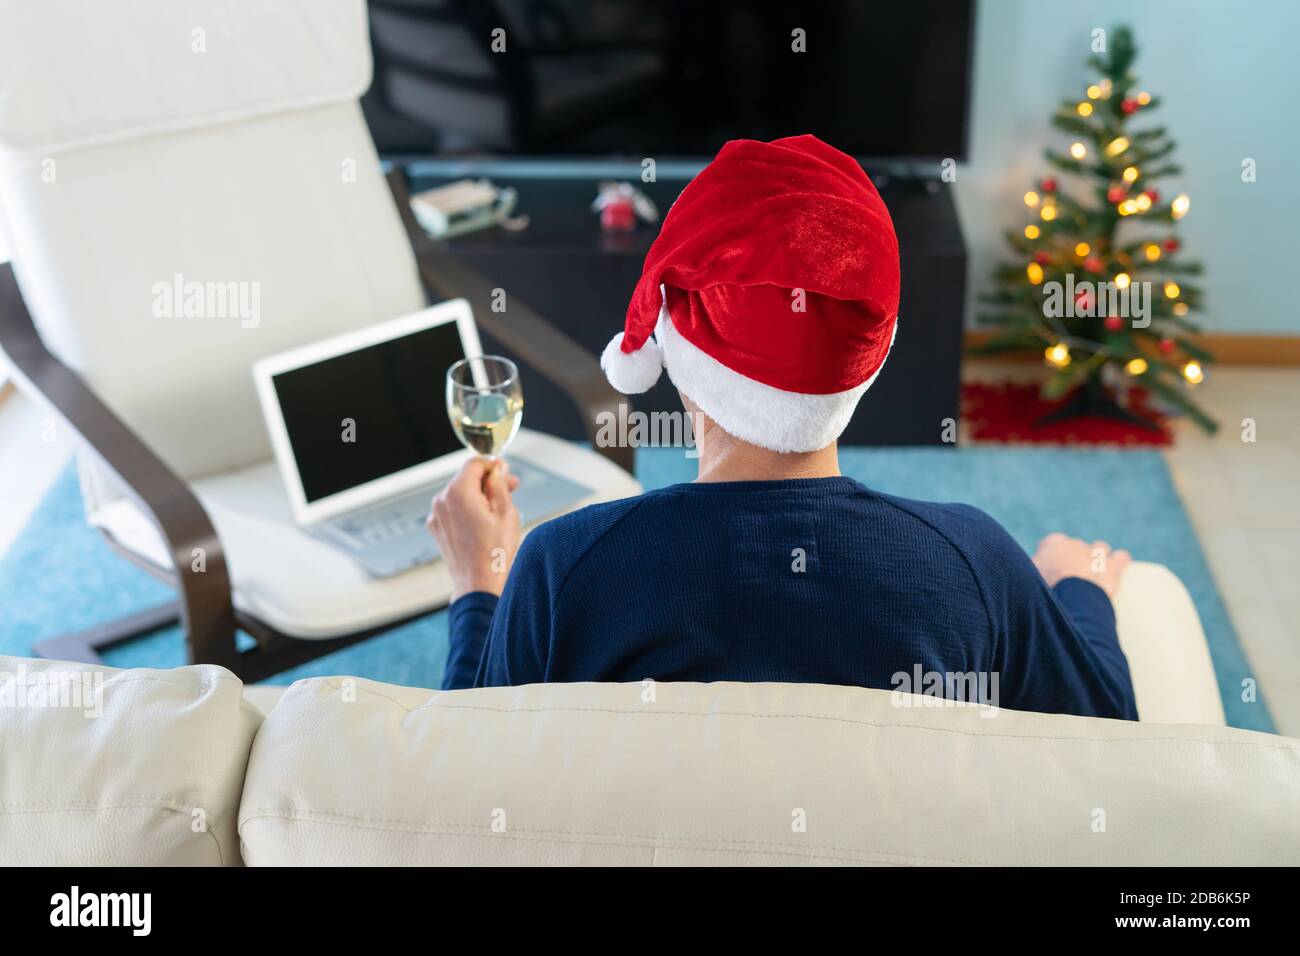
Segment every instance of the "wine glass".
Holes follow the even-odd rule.
[[[449,368],[446,378],[446,403],[451,424],[459,440],[486,461],[493,462],[502,455],[517,433],[522,419],[523,399],[518,369],[512,361],[500,356],[489,355],[462,359]]]

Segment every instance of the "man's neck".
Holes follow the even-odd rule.
[[[816,451],[804,453],[779,453],[737,440],[716,430],[699,443],[698,482],[748,481],[766,481],[840,476],[836,443]]]

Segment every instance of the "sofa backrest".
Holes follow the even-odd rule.
[[[934,699],[859,688],[780,684],[561,684],[446,692],[397,687],[345,677],[299,681],[279,700],[257,735],[240,809],[240,835],[248,864],[660,864],[840,863],[847,864],[1300,864],[1300,741],[1223,727],[1150,724],[933,705]]]
[[[341,677],[298,681],[261,718],[230,673],[210,666],[128,671],[0,657],[0,864],[208,864],[295,865],[490,864],[1300,864],[1300,741],[1225,727],[1145,724],[929,704],[933,699],[856,688],[779,684],[566,684],[440,692]],[[60,698],[34,696],[37,685],[58,686]]]
[[[424,303],[414,260],[356,100],[369,84],[371,66],[364,0],[142,0],[129,4],[52,0],[0,0],[0,215],[22,291],[46,346],[83,375],[106,402],[182,477],[195,478],[263,460],[271,454],[250,373],[259,357],[419,309]]]
[[[237,810],[249,753],[262,714],[243,699],[241,682],[226,670],[209,665],[163,670],[124,670],[0,656],[0,865],[50,866],[55,865],[239,865]]]

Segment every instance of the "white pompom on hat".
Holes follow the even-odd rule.
[[[622,394],[634,395],[644,393],[656,384],[663,369],[663,352],[654,339],[649,339],[635,352],[623,352],[622,347],[625,333],[619,332],[610,341],[601,355],[601,365],[610,384]]]

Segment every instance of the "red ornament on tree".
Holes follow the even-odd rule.
[[[1176,252],[1180,247],[1179,241],[1175,238],[1172,237],[1165,240],[1164,245],[1165,250],[1170,253]]]
[[[1126,192],[1123,187],[1117,186],[1111,186],[1107,193],[1107,200],[1112,203],[1118,203],[1125,198]]]
[[[1159,194],[1157,190],[1149,189],[1144,193],[1153,204],[1159,201]]]
[[[1104,325],[1107,330],[1112,332],[1119,331],[1123,326],[1123,319],[1119,316],[1113,315],[1107,317],[1104,322]]]
[[[1174,340],[1169,338],[1164,338],[1159,341],[1158,346],[1161,353],[1166,355],[1170,354],[1175,350],[1176,344]]]
[[[1081,312],[1085,314],[1089,313],[1092,308],[1092,296],[1086,291],[1081,291],[1076,294],[1075,302],[1077,309]]]
[[[1139,104],[1136,100],[1125,98],[1120,105],[1121,111],[1126,115],[1130,115],[1138,110]]]
[[[1041,187],[1044,192],[1055,192],[1057,188],[1057,182],[1053,177],[1049,177],[1042,180]]]
[[[1084,267],[1090,272],[1097,273],[1101,272],[1104,266],[1101,260],[1096,257],[1089,257],[1084,260]]]
[[[1034,261],[1042,265],[1046,265],[1050,260],[1050,255],[1044,251],[1040,250],[1035,252],[1033,257]]]

